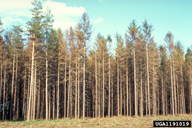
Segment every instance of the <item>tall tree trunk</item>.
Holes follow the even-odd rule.
[[[80,79],[79,81],[80,77],[80,58],[79,57],[80,53],[78,53],[78,120],[80,117],[80,83],[79,85]]]
[[[14,53],[13,60],[13,64],[12,77],[12,85],[11,98],[11,102],[10,115],[10,121],[12,118],[12,111],[14,115],[13,108],[16,108],[14,107],[13,106],[13,97],[14,83],[14,76],[15,72],[14,74],[15,66],[15,55]],[[14,103],[14,105],[15,105],[15,104]]]
[[[109,55],[109,91],[108,104],[108,117],[110,117],[110,92],[111,94],[110,90],[111,86],[110,85],[110,69],[111,71],[110,66],[110,53]]]
[[[25,115],[26,111],[25,110],[26,106],[25,102],[26,100],[25,96],[26,98],[26,91],[25,93],[26,89],[26,64],[23,65],[25,65],[24,68],[24,82],[23,95],[24,93],[23,98],[23,109],[22,113],[25,121]]]
[[[135,116],[136,118],[138,114],[137,111],[137,92],[136,79],[136,67],[135,54],[135,48],[134,50],[134,85],[135,99]]]
[[[37,106],[37,118],[40,119],[40,93],[41,87],[40,76],[39,78],[39,86],[38,95],[38,99],[37,103],[38,101]],[[39,75],[40,75],[40,74],[39,73]]]
[[[60,113],[59,108],[59,95],[60,87],[59,89],[60,81],[60,52],[59,50],[58,59],[58,74],[57,78],[58,76],[57,85],[57,119],[59,119],[59,111]]]
[[[5,102],[6,97],[5,99],[5,94],[6,80],[6,65],[5,63],[4,72],[4,81],[3,94],[3,104],[6,108],[7,110],[7,102]],[[5,108],[3,111],[3,120],[5,120]]]
[[[33,74],[34,68],[33,70],[34,66],[34,55],[35,49],[34,51],[35,43],[34,45],[35,41],[33,41],[32,52],[32,58],[31,71],[31,79],[30,90],[29,99],[28,108],[27,119],[28,123],[30,121],[30,117],[31,105],[32,94],[33,80]],[[33,35],[33,38],[35,38],[35,35]],[[13,85],[12,84],[12,86],[13,86]]]
[[[165,109],[164,96],[165,98],[164,93],[164,85],[163,76],[162,74],[162,79],[161,83],[162,87],[162,107],[163,115],[165,115]]]
[[[0,81],[1,79],[0,84],[0,111],[1,109],[1,101],[2,89],[2,80],[3,70],[2,72],[3,68],[3,61],[1,61],[1,74],[0,72],[1,76],[1,77]],[[0,119],[2,119],[1,116],[2,114],[1,113],[3,112],[0,112]]]
[[[174,91],[174,96],[175,104],[174,102],[175,108],[175,114],[177,114],[177,102],[176,91],[176,87],[175,76],[175,72],[174,63],[174,59],[173,61],[173,77]]]
[[[85,118],[85,47],[84,45],[84,50],[83,55],[84,53],[83,59],[84,57],[83,66],[83,121]],[[84,38],[84,42],[85,44],[85,40]]]
[[[119,116],[119,58],[117,56],[117,116]]]
[[[127,98],[126,96],[127,102],[126,101],[127,105],[127,117],[128,115],[128,103],[129,95],[128,90],[129,86],[128,79],[129,78],[128,75],[129,74],[128,71],[128,60],[126,60],[126,88]]]
[[[141,71],[141,73],[140,73],[140,81],[141,83],[140,84],[141,87],[140,87],[140,95],[141,95],[141,99],[140,99],[140,116],[143,117],[143,85],[142,85],[142,71]],[[142,69],[141,69],[142,70]]]
[[[103,112],[102,110],[103,114],[103,119],[104,117],[104,99],[105,101],[104,93],[105,89],[104,91],[104,83],[105,85],[104,76],[104,47],[103,50]]]
[[[112,88],[112,93],[111,96],[112,94],[111,101],[111,115],[113,118],[113,74],[112,77],[112,84],[111,82],[112,86],[111,84]]]
[[[153,82],[153,116],[156,116],[156,103],[157,105],[156,100],[156,88],[155,75],[154,62],[154,56],[153,59],[153,74],[152,78]]]
[[[76,53],[76,58],[77,56],[76,61],[76,77],[75,90],[75,119],[77,119],[77,83],[78,75],[77,71],[78,65],[78,57]]]
[[[146,52],[147,66],[147,80],[148,94],[148,106],[149,118],[150,116],[150,92],[149,79],[149,70],[148,57],[148,44],[146,44]]]
[[[101,68],[100,70],[101,64],[100,62],[99,65],[99,94],[98,95],[99,97],[98,102],[99,100],[98,107],[99,117],[100,119],[101,108],[100,110],[101,104],[101,80],[100,75],[101,77],[100,73],[101,75]]]
[[[69,116],[70,112],[70,106],[69,108],[70,104],[70,98],[71,94],[70,96],[71,92],[71,89],[70,91],[71,85],[71,54],[70,52],[69,66],[69,78],[68,91],[68,99],[67,112],[67,118],[69,118],[70,114]]]
[[[46,120],[48,120],[48,59],[47,50],[46,53]]]
[[[18,64],[18,55],[16,52],[16,65],[15,78],[15,87],[14,98],[14,102],[13,115],[14,115],[13,118],[14,120],[17,119],[17,112],[18,108],[16,107],[17,103],[16,103],[18,98],[17,97],[17,78]]]
[[[95,50],[95,82],[96,94],[96,98],[95,105],[96,103],[95,108],[95,117],[97,118],[98,111],[97,110],[97,55]]]
[[[119,73],[120,71],[120,115],[122,115],[122,74],[121,67]],[[120,64],[121,66],[121,63]]]
[[[174,96],[173,91],[174,93],[173,88],[173,72],[172,61],[172,57],[170,55],[170,62],[171,76],[171,83],[172,97],[172,112],[174,116]]]
[[[35,74],[34,81],[34,97],[33,110],[33,120],[35,120],[36,114],[35,115],[36,109],[36,78],[37,72],[36,74],[37,70],[36,67],[37,69],[36,60],[35,62],[35,72],[34,76]]]
[[[67,87],[66,82],[66,56],[65,59],[65,63],[64,61],[65,65],[65,78],[64,82],[65,80],[64,85],[64,119],[66,116],[66,107],[67,109],[66,104],[67,106],[66,97],[66,85]]]

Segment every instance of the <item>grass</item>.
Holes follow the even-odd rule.
[[[142,117],[136,117],[138,118],[132,117],[122,116],[118,117],[114,116],[116,117],[107,118],[109,117],[103,118],[86,118],[85,120],[81,119],[67,119],[49,120],[50,121],[42,120],[36,120],[28,122],[24,121],[0,121],[0,128],[7,128],[11,127],[18,128],[25,128],[29,127],[34,128],[32,127],[39,128],[69,128],[84,128],[84,127],[88,128],[92,127],[101,128],[112,128],[110,127],[119,128],[123,128],[128,127],[133,128],[152,128],[153,122],[155,120],[188,120],[192,121],[192,115],[182,114],[175,116],[169,115],[165,116],[159,115],[161,116],[150,117],[146,116]]]

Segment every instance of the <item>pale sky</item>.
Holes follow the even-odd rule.
[[[147,18],[147,21],[153,25],[154,29],[152,33],[153,36],[158,45],[164,44],[164,38],[167,32],[171,31],[174,36],[174,42],[180,40],[184,47],[186,52],[187,47],[192,46],[192,0],[47,0],[42,1],[44,9],[48,6],[52,11],[55,20],[54,25],[54,29],[60,27],[63,31],[71,26],[75,26],[79,20],[83,12],[87,12],[91,20],[93,32],[91,39],[90,44],[91,47],[94,43],[96,36],[99,32],[106,37],[109,33],[113,38],[113,43],[112,48],[116,48],[116,41],[114,37],[117,32],[124,36],[128,27],[133,19],[136,19],[137,25],[141,26],[143,21]],[[32,0],[0,0],[0,16],[4,25],[3,27],[4,29],[9,28],[14,24],[20,24],[24,27],[26,26],[26,22],[30,20],[31,16],[30,8],[34,7],[30,4]]]

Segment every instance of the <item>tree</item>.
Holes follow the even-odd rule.
[[[85,58],[86,54],[86,48],[87,42],[90,38],[92,32],[91,29],[92,26],[91,26],[89,17],[88,17],[87,13],[83,13],[81,20],[80,19],[81,30],[83,38],[82,43],[83,41],[83,50],[84,48],[83,56],[84,60],[83,58],[83,119],[85,119],[85,69],[86,71],[85,67],[85,63],[86,59],[85,60],[86,56]]]
[[[44,24],[42,22],[44,21],[42,21],[44,17],[42,14],[42,5],[40,1],[36,0],[34,0],[32,3],[32,5],[35,7],[30,11],[32,12],[32,16],[33,16],[31,20],[27,22],[29,35],[31,35],[33,36],[29,39],[31,39],[33,43],[32,44],[32,54],[31,59],[32,57],[31,66],[31,77],[30,92],[28,104],[27,121],[30,121],[31,118],[30,117],[31,105],[33,94],[32,95],[32,90],[34,85],[33,80],[34,82],[34,70],[35,62],[34,64],[35,58],[35,45],[42,40],[39,39],[42,39],[42,35],[43,29]],[[46,119],[48,119],[48,114],[46,114]],[[48,109],[46,107],[46,113]],[[33,111],[36,109],[34,108],[33,108],[34,110]],[[46,100],[47,102],[47,99]]]

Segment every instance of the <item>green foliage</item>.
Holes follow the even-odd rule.
[[[35,7],[31,10],[32,14],[32,18],[30,22],[29,20],[27,23],[28,27],[27,26],[29,34],[31,35],[35,34],[36,37],[41,38],[42,38],[43,28],[44,26],[43,21],[44,15],[42,13],[42,5],[40,1],[41,0],[34,0],[32,3],[32,5]]]

